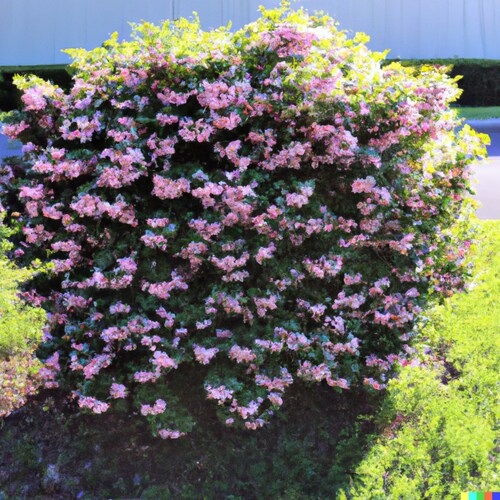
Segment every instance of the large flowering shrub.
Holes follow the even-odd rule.
[[[207,399],[213,400],[226,424],[258,429],[282,404],[288,387],[297,380],[324,383],[339,390],[363,383],[380,390],[395,362],[405,357],[417,317],[432,293],[443,297],[462,287],[468,241],[461,214],[468,203],[470,164],[482,150],[481,140],[468,129],[457,132],[458,121],[447,106],[460,91],[445,74],[426,68],[418,74],[396,64],[380,67],[385,55],[368,51],[364,34],[349,39],[329,17],[313,17],[284,9],[263,12],[260,20],[233,34],[225,29],[203,33],[197,21],[166,22],[163,26],[137,25],[132,42],[118,42],[115,36],[93,51],[72,50],[73,85],[69,93],[36,78],[17,78],[25,109],[9,116],[3,132],[24,142],[25,170],[13,174],[24,212],[20,220],[24,237],[17,253],[20,258],[51,260],[52,272],[36,278],[24,296],[49,311],[50,325],[39,356],[46,362],[43,371],[47,387],[60,385],[72,391],[81,407],[100,414],[128,400],[162,438],[177,438],[189,430],[193,423],[181,407],[183,394],[201,375]]]

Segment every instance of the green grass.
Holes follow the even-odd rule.
[[[457,108],[459,116],[468,120],[477,119],[500,118],[500,106],[489,106],[484,107],[463,107]]]
[[[422,365],[403,368],[398,378],[391,382],[381,415],[380,432],[367,455],[357,468],[355,485],[348,491],[347,498],[369,498],[380,499],[459,498],[462,491],[498,491],[500,484],[498,457],[500,362],[500,221],[483,222],[484,238],[477,251],[476,275],[470,292],[457,295],[432,312],[431,319],[424,330],[420,348],[429,354],[422,355]]]

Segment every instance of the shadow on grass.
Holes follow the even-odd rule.
[[[210,403],[192,404],[190,408],[202,423],[188,436],[177,441],[163,441],[153,437],[140,417],[127,417],[122,415],[78,416],[67,401],[59,394],[42,395],[5,420],[0,433],[0,496],[14,497],[81,498],[195,498],[260,499],[275,498],[292,499],[335,498],[338,489],[348,486],[356,467],[369,446],[370,437],[374,431],[374,417],[382,402],[382,395],[371,396],[364,392],[335,393],[330,387],[295,385],[282,410],[267,428],[257,431],[232,430],[219,423]],[[193,395],[192,401],[201,401]]]

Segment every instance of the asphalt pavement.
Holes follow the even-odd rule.
[[[491,145],[487,147],[488,153],[488,158],[480,162],[475,165],[475,182],[476,198],[481,205],[477,212],[478,217],[483,220],[490,219],[500,219],[500,119],[489,119],[485,120],[470,120],[466,122],[478,132],[489,134],[491,141]]]

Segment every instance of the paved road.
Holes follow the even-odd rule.
[[[500,219],[500,156],[492,156],[476,165],[475,170],[475,178],[477,182],[475,185],[476,197],[479,201],[481,205],[477,212],[477,216],[481,219]]]
[[[11,156],[15,156],[21,153],[21,146],[19,143],[15,143],[9,142],[8,138],[4,135],[0,134],[0,162],[4,157]],[[1,122],[0,125],[1,128]]]
[[[491,139],[491,145],[487,147],[489,158],[479,163],[476,167],[476,172],[475,177],[477,181],[475,188],[476,192],[476,198],[480,201],[481,205],[477,212],[479,219],[500,219],[500,119],[489,119],[487,120],[471,120],[467,122],[470,126],[479,132],[485,133],[489,135]]]

